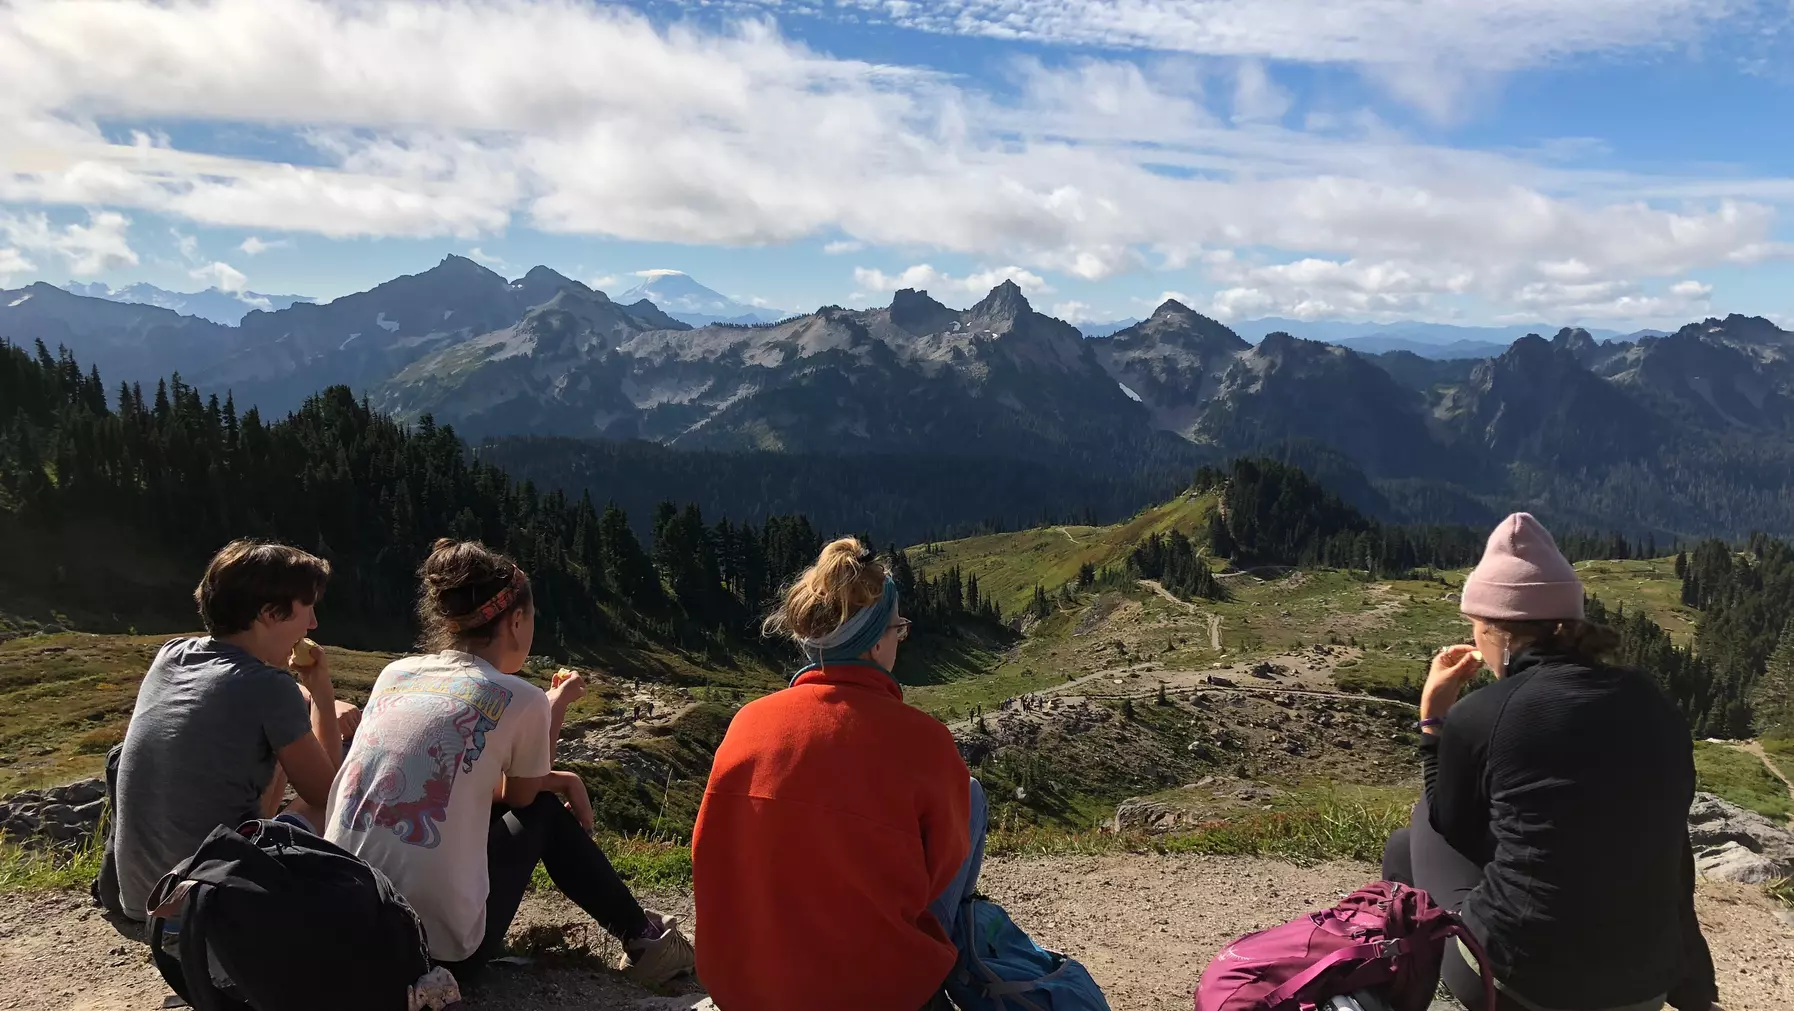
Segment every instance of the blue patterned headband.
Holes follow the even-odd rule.
[[[899,591],[893,579],[887,574],[880,596],[826,636],[813,639],[800,638],[796,641],[813,667],[856,660],[875,646],[887,629],[891,616],[897,611]]]

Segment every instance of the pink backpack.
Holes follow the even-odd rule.
[[[1483,977],[1486,1008],[1495,1007],[1493,978],[1479,943],[1452,913],[1436,905],[1427,893],[1403,884],[1381,881],[1354,892],[1331,909],[1315,912],[1283,925],[1241,937],[1226,947],[1205,970],[1195,993],[1195,1011],[1309,1011],[1332,997],[1372,988],[1396,1011],[1425,1011],[1435,996],[1445,947],[1454,936],[1461,939],[1475,957]]]

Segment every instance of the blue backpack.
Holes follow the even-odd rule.
[[[960,919],[959,960],[947,981],[947,992],[961,1011],[1109,1011],[1109,1005],[1097,984],[1080,963],[1061,953],[1043,949],[1018,927],[1000,906],[980,896],[972,896],[962,906]]]

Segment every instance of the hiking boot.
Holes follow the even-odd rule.
[[[650,987],[662,985],[680,975],[691,972],[695,969],[695,952],[689,940],[680,932],[676,918],[648,909],[645,915],[659,934],[651,938],[640,938],[625,943],[625,952],[617,968],[635,983]]]

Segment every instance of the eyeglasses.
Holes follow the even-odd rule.
[[[900,618],[887,626],[887,630],[895,630],[897,633],[897,642],[903,642],[908,638],[912,623],[911,619]]]

